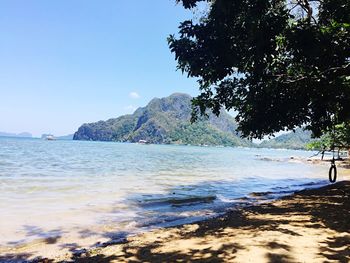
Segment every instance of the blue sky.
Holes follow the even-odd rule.
[[[5,0],[0,2],[0,30],[1,34],[0,51],[0,131],[12,132],[16,133],[26,131],[38,136],[43,133],[51,133],[61,135],[72,133],[83,123],[101,120],[132,112],[135,107],[143,106],[154,97],[163,97],[175,92],[185,92],[195,96],[198,92],[196,82],[177,71],[174,55],[170,53],[166,40],[169,34],[176,33],[179,22],[192,16],[190,12],[175,4],[175,0],[138,0],[134,1],[108,0],[99,1],[95,0],[51,0]]]

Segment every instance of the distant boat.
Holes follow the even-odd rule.
[[[51,140],[55,140],[55,137],[52,135],[47,135],[45,139],[48,140],[53,141]]]
[[[148,144],[150,143],[146,140],[139,140],[138,143],[141,144]]]

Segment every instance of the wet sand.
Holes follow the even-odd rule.
[[[159,229],[128,238],[118,244],[106,243],[97,248],[86,250],[75,250],[73,254],[69,253],[58,258],[35,260],[39,262],[60,262],[64,261],[73,262],[350,262],[350,181],[344,181],[316,189],[302,191],[275,201],[238,208],[229,212],[223,216],[198,223],[169,228]],[[0,261],[7,259],[18,260],[32,260],[30,250],[24,249],[12,254],[3,255]]]

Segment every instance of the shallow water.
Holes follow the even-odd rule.
[[[291,156],[300,157],[309,157],[313,153],[301,151],[237,148],[230,148],[163,145],[146,145],[104,142],[64,141],[47,141],[36,139],[0,138],[0,246],[11,246],[29,242],[41,238],[70,236],[81,240],[86,239],[90,245],[112,239],[116,239],[138,231],[160,226],[168,226],[189,222],[222,213],[233,204],[262,197],[250,193],[257,192],[268,192],[263,198],[275,198],[303,188],[319,186],[327,183],[326,178],[327,168],[303,163],[289,162]]]

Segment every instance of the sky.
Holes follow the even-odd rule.
[[[192,13],[184,9],[173,0],[140,0],[132,1],[110,0],[2,0],[0,6],[0,131],[14,133],[29,132],[36,136],[46,133],[51,133],[57,136],[74,133],[81,124],[110,118],[133,112],[137,107],[144,106],[154,97],[164,97],[176,92],[184,92],[193,96],[199,93],[197,84],[194,79],[189,79],[176,69],[176,62],[173,54],[169,50],[166,39],[168,35],[176,33],[179,22],[192,17]]]

